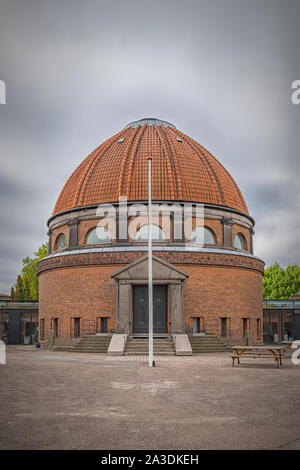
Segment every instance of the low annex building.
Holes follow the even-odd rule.
[[[88,333],[125,333],[131,335],[146,335],[148,330],[147,253],[148,223],[146,214],[148,194],[148,156],[152,156],[152,200],[160,209],[153,217],[153,232],[154,333],[164,335],[187,333],[196,334],[210,332],[232,341],[241,341],[247,332],[255,343],[262,341],[262,279],[264,263],[253,254],[254,220],[250,215],[239,187],[225,168],[209,151],[168,122],[155,119],[143,119],[129,124],[94,150],[69,177],[59,196],[49,221],[49,255],[38,263],[39,287],[40,343],[47,343],[51,330],[62,341]]]

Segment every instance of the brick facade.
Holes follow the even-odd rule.
[[[228,318],[228,326],[232,338],[240,339],[243,335],[243,318],[249,319],[251,334],[254,341],[262,339],[257,337],[257,319],[260,319],[262,326],[262,275],[259,271],[246,269],[242,267],[224,266],[200,266],[190,265],[188,271],[190,276],[184,286],[184,296],[185,318],[187,332],[193,330],[193,317],[199,317],[204,319],[212,329],[216,329],[220,335],[220,318]],[[187,270],[186,265],[178,265],[179,268]]]
[[[123,234],[123,224],[116,227],[110,241],[86,246],[86,237],[89,230],[97,225],[103,213],[99,212],[99,204],[113,204],[113,214],[118,214],[123,223],[125,216],[133,225],[149,223],[147,217],[141,218],[135,203],[148,204],[148,156],[152,155],[152,200],[160,215],[153,213],[153,222],[164,229],[166,240],[153,241],[153,255],[161,259],[157,262],[167,277],[156,277],[156,281],[168,286],[168,331],[180,333],[194,330],[200,323],[207,331],[214,328],[216,333],[240,339],[250,328],[254,341],[261,340],[256,328],[262,325],[262,279],[264,263],[251,255],[254,221],[250,215],[241,192],[235,182],[219,161],[207,150],[168,122],[155,119],[144,119],[130,124],[98,147],[77,167],[62,189],[48,224],[51,243],[48,256],[37,265],[40,286],[39,311],[43,333],[41,341],[45,342],[53,329],[60,338],[68,338],[91,323],[101,325],[101,330],[109,330],[128,331],[129,324],[127,320],[132,314],[132,285],[146,282],[147,274],[136,271],[134,266],[142,263],[136,261],[145,256],[145,241],[135,241],[137,227],[127,236]],[[177,233],[179,221],[184,221],[187,232],[195,228],[200,211],[204,219],[204,225],[214,232],[216,238],[200,248],[200,244],[187,245],[190,233]],[[118,285],[111,275],[124,266],[137,276],[119,280]],[[57,235],[64,232],[68,247],[61,253],[55,252]],[[234,249],[234,237],[239,231],[244,235],[246,243],[245,250]],[[172,213],[169,227],[162,226],[167,213],[176,204],[177,217]],[[185,273],[184,278],[177,278],[174,267],[182,268]],[[142,306],[144,326],[147,312]],[[198,203],[202,204],[201,211],[194,206]],[[185,209],[179,216],[178,208]],[[119,205],[120,198],[123,202],[127,204]],[[103,316],[108,320],[99,321]],[[113,228],[108,224],[109,232]]]
[[[218,253],[155,251],[155,255],[188,273],[190,277],[184,282],[185,331],[193,331],[193,317],[202,317],[207,322],[217,322],[216,328],[220,330],[220,318],[228,318],[228,327],[233,338],[242,338],[244,317],[249,319],[251,331],[254,341],[258,340],[256,332],[256,323],[259,318],[262,325],[262,284],[263,262],[255,258],[224,253]],[[69,338],[72,333],[74,317],[80,318],[83,325],[91,321],[97,323],[97,318],[103,316],[108,318],[108,329],[113,331],[115,327],[117,285],[110,276],[120,268],[144,256],[145,252],[136,252],[121,252],[69,254],[65,256],[57,256],[40,261],[38,265],[40,292],[39,310],[40,318],[44,320],[45,334],[40,343],[46,342],[50,332],[53,319],[58,318],[59,337]]]

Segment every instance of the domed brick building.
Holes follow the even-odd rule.
[[[63,341],[87,333],[126,333],[130,335],[146,335],[148,330],[147,254],[148,222],[146,213],[148,196],[148,157],[152,157],[152,207],[159,206],[159,212],[153,212],[153,232],[154,333],[158,335],[214,333],[231,341],[241,341],[246,332],[251,332],[253,342],[260,342],[262,338],[262,279],[264,263],[253,255],[254,220],[250,215],[239,187],[223,165],[205,148],[168,122],[155,119],[143,119],[131,123],[99,146],[81,163],[68,179],[59,196],[49,222],[49,256],[38,263],[40,332],[40,343],[47,343],[51,330]],[[199,207],[202,219],[197,216]]]

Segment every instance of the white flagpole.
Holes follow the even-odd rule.
[[[149,309],[149,367],[154,367],[153,352],[153,296],[152,273],[152,224],[151,189],[151,166],[152,158],[148,156],[148,287]]]

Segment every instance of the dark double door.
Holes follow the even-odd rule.
[[[8,333],[7,340],[8,344],[20,344],[21,340],[21,312],[19,311],[10,311],[9,314],[8,329]]]
[[[134,286],[133,295],[133,333],[149,333],[149,315],[148,292],[148,285],[142,285],[140,286]],[[153,333],[167,333],[167,286],[163,285],[153,285]]]

